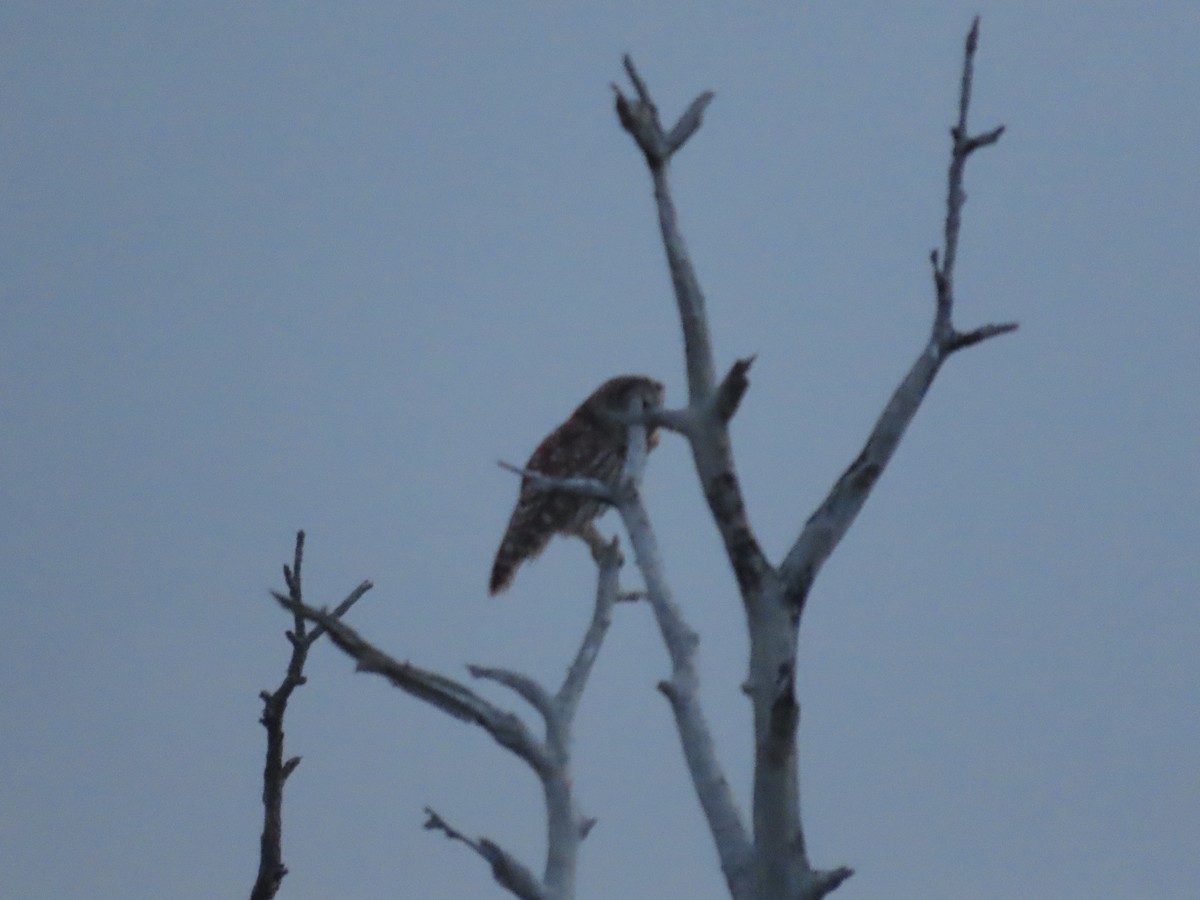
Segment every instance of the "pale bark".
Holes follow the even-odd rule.
[[[958,116],[948,177],[947,210],[943,249],[932,253],[936,297],[935,316],[929,340],[885,407],[864,447],[806,523],[782,563],[775,567],[765,556],[750,525],[734,464],[728,425],[746,388],[751,359],[738,360],[718,386],[703,294],[688,254],[667,179],[669,160],[698,129],[712,93],[701,94],[669,132],[663,128],[647,86],[628,57],[624,64],[636,94],[630,99],[614,86],[619,120],[641,149],[651,174],[655,204],[683,332],[688,389],[687,407],[659,412],[651,421],[684,434],[690,443],[697,474],[738,585],[747,618],[750,647],[746,691],[753,705],[755,753],[752,844],[747,848],[740,815],[727,792],[712,802],[712,771],[719,773],[707,731],[692,733],[678,706],[697,697],[691,656],[695,644],[682,629],[667,585],[659,583],[661,567],[648,525],[635,498],[617,498],[634,546],[647,583],[675,674],[667,689],[695,787],[704,807],[732,896],[757,900],[816,900],[831,892],[853,873],[849,868],[813,869],[808,858],[801,819],[797,741],[799,704],[794,690],[799,627],[805,602],[818,571],[853,522],[893,454],[944,361],[955,351],[1016,328],[1016,324],[990,325],[961,333],[952,325],[954,270],[965,194],[962,185],[965,162],[973,151],[998,141],[1004,127],[970,137],[967,122],[979,20],[975,21],[966,40]]]
[[[619,598],[618,574],[622,561],[615,540],[597,554],[598,578],[593,616],[561,687],[553,694],[529,676],[503,668],[470,666],[469,671],[474,678],[493,681],[517,693],[542,716],[545,736],[538,738],[519,716],[492,703],[461,682],[396,659],[372,645],[334,615],[305,605],[297,595],[274,594],[277,600],[301,620],[316,622],[336,646],[356,660],[358,670],[382,675],[400,689],[458,719],[482,727],[496,742],[525,762],[542,784],[547,820],[547,856],[541,878],[495,841],[487,838],[470,839],[429,808],[425,825],[467,845],[490,864],[496,882],[522,900],[570,900],[574,897],[579,846],[594,822],[581,814],[575,798],[570,771],[573,722],[583,691],[612,619],[613,609]],[[602,484],[572,484],[573,489],[608,491]]]

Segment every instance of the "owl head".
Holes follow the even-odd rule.
[[[627,426],[625,419],[633,403],[637,410],[655,409],[663,405],[665,391],[662,383],[647,376],[637,375],[625,375],[611,378],[594,391],[582,405],[580,410],[605,428],[623,434]],[[652,442],[657,439],[652,426],[647,433]]]

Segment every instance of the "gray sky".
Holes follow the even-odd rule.
[[[0,223],[4,261],[0,321],[0,685],[0,879],[11,898],[244,897],[255,875],[263,740],[257,694],[283,675],[286,619],[268,598],[298,527],[308,529],[307,598],[331,605],[365,577],[378,585],[353,613],[353,624],[403,658],[459,676],[467,662],[512,666],[557,682],[588,619],[593,573],[582,546],[559,541],[498,601],[485,597],[486,575],[516,490],[495,459],[518,461],[604,377],[647,371],[683,399],[680,339],[642,161],[610,109],[622,51],[632,52],[669,118],[704,88],[717,91],[704,127],[675,163],[676,202],[710,302],[719,365],[760,354],[733,436],[754,526],[776,560],[861,442],[924,339],[933,308],[927,253],[937,243],[962,38],[975,11],[984,14],[973,123],[1010,131],[971,163],[959,281],[959,325],[1019,319],[1022,331],[958,355],[944,369],[899,453],[813,592],[802,633],[804,819],[814,864],[857,868],[838,898],[1192,897],[1200,876],[1200,720],[1198,706],[1200,219],[1200,8],[1196,4],[975,2],[730,4],[306,3],[108,4],[7,2],[0,10]],[[488,834],[540,869],[543,840],[538,784],[486,737],[362,675],[323,645],[287,719],[288,750],[305,757],[286,793],[284,897],[501,897],[480,860],[419,826],[427,803],[469,834]],[[576,782],[583,809],[600,820],[583,848],[580,899],[725,896],[657,681],[668,669],[647,608],[622,608],[579,713]],[[651,461],[646,494],[678,597],[700,633],[704,696],[734,788],[746,801],[751,760],[742,616],[681,441],[669,436]]]

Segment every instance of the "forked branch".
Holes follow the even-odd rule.
[[[284,784],[300,762],[299,755],[283,760],[283,720],[292,692],[306,681],[303,671],[309,648],[326,631],[321,625],[308,632],[306,619],[295,615],[293,627],[286,635],[292,647],[292,652],[284,679],[275,691],[259,693],[264,705],[261,721],[267,732],[267,748],[263,789],[264,823],[260,841],[260,857],[258,874],[250,896],[252,900],[269,900],[275,896],[288,870],[282,860],[282,804]],[[283,572],[290,602],[303,603],[301,577],[305,535],[301,530],[296,538],[292,567],[284,565]],[[365,580],[341,602],[331,615],[335,620],[347,612],[373,585]]]
[[[748,385],[746,375],[752,359],[737,362],[723,383],[718,387],[704,297],[681,232],[667,176],[669,159],[701,125],[703,112],[714,96],[708,90],[697,97],[669,132],[664,130],[647,86],[628,55],[623,62],[637,98],[627,98],[615,84],[617,114],[622,125],[642,150],[652,177],[661,233],[683,332],[689,396],[687,410],[663,416],[663,424],[683,433],[689,439],[701,484],[746,602],[753,602],[770,567],[749,524],[729,442],[728,424]]]
[[[618,573],[623,561],[615,541],[597,549],[598,572],[594,615],[561,688],[553,694],[526,675],[501,668],[474,666],[468,668],[474,678],[492,681],[514,691],[538,711],[545,725],[545,738],[538,738],[516,714],[500,708],[459,681],[393,658],[372,644],[339,619],[340,612],[329,613],[305,605],[297,588],[288,594],[274,593],[276,600],[294,614],[302,629],[307,621],[318,625],[309,635],[327,633],[335,645],[356,661],[357,669],[382,675],[397,687],[452,716],[483,728],[495,741],[524,761],[542,782],[547,812],[547,859],[541,880],[507,851],[490,839],[469,840],[430,810],[426,825],[470,846],[490,863],[495,880],[511,893],[526,900],[560,900],[573,896],[578,848],[594,821],[581,815],[575,802],[570,773],[572,724],[585,685],[612,619],[612,610],[619,598]],[[587,492],[596,486],[576,478],[569,488]]]
[[[929,341],[885,408],[864,447],[808,521],[778,570],[767,561],[749,524],[733,461],[727,425],[745,392],[751,358],[737,363],[718,387],[704,300],[681,233],[667,178],[668,162],[680,145],[671,136],[691,137],[712,94],[701,94],[668,136],[646,84],[627,56],[624,65],[637,97],[629,100],[617,89],[617,115],[644,155],[653,181],[659,223],[681,322],[689,390],[688,408],[662,416],[662,423],[688,437],[701,484],[737,580],[747,614],[751,643],[750,674],[744,686],[754,705],[756,758],[752,847],[736,826],[721,830],[717,823],[741,822],[729,799],[727,818],[713,818],[696,767],[689,758],[695,784],[706,810],[732,896],[757,900],[818,900],[837,888],[853,872],[847,867],[819,871],[809,865],[800,817],[798,759],[795,740],[800,708],[794,692],[798,630],[803,606],[818,570],[849,528],[893,454],[943,361],[956,351],[1016,328],[1015,324],[986,325],[963,333],[953,327],[954,271],[965,194],[961,188],[966,159],[977,150],[999,140],[1003,127],[972,136],[966,128],[978,35],[978,19],[967,37],[949,177],[944,247],[932,255],[936,292],[936,311]],[[689,689],[691,649],[671,630],[676,619],[665,584],[659,585],[657,551],[633,492],[616,497],[645,577],[677,676],[663,688],[676,708],[681,684]],[[703,737],[688,734],[675,708],[686,756],[693,740],[707,753]]]
[[[664,130],[658,116],[658,111],[645,84],[629,56],[623,58],[624,67],[637,95],[635,99],[627,98],[616,84],[612,85],[616,98],[616,108],[621,124],[634,138],[652,170],[662,168],[701,125],[704,111],[715,95],[710,90],[696,97],[669,132]]]
[[[979,17],[974,20],[966,41],[956,124],[951,128],[952,150],[948,174],[943,249],[930,252],[936,298],[935,314],[929,340],[885,408],[863,448],[807,522],[780,569],[790,603],[801,612],[817,572],[850,527],[893,454],[944,361],[954,352],[1016,329],[1017,323],[989,324],[961,333],[953,323],[955,267],[960,236],[962,209],[967,198],[963,186],[966,160],[977,150],[996,143],[1005,130],[1003,125],[976,135],[968,134],[968,119],[975,55],[978,47]]]

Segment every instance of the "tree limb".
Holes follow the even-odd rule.
[[[425,827],[438,829],[470,846],[490,862],[495,880],[518,897],[542,900],[563,900],[573,895],[579,845],[595,821],[584,817],[577,808],[570,775],[571,729],[577,706],[612,619],[612,610],[620,595],[617,575],[623,561],[615,540],[599,548],[596,606],[591,623],[560,689],[553,695],[530,677],[502,668],[469,666],[471,676],[496,682],[516,692],[537,710],[545,723],[545,740],[537,739],[518,716],[496,706],[461,682],[395,659],[374,646],[337,617],[366,589],[363,585],[332,614],[306,606],[297,589],[286,595],[276,592],[272,596],[295,616],[302,631],[306,621],[318,624],[310,634],[327,633],[336,646],[356,660],[358,670],[380,674],[406,692],[456,718],[480,726],[500,744],[527,763],[542,783],[547,811],[547,854],[544,877],[540,883],[527,868],[494,842],[484,838],[472,842],[431,811]],[[545,487],[590,492],[604,485],[591,479],[565,479]],[[642,465],[645,460],[645,436],[642,428]],[[557,482],[543,477],[542,482]]]
[[[630,57],[626,55],[623,60],[626,71],[638,95],[636,100],[627,99],[614,83],[619,121],[642,150],[653,178],[661,228],[684,331],[685,347],[691,401],[694,406],[699,398],[707,398],[712,392],[714,380],[713,358],[704,308],[704,298],[681,235],[665,174],[668,161],[674,151],[668,152],[668,138],[659,120],[657,108]],[[699,113],[712,98],[711,92],[704,92],[691,105],[688,111],[697,110],[692,127],[684,129],[689,137],[700,125]],[[689,118],[686,112],[672,134]]]
[[[703,294],[683,238],[667,178],[668,163],[675,150],[699,128],[703,111],[714,96],[708,91],[696,98],[669,134],[664,132],[648,89],[629,56],[623,61],[638,98],[628,100],[614,84],[618,117],[644,154],[652,177],[660,228],[681,322],[689,392],[688,415],[673,415],[663,424],[688,436],[701,486],[719,530],[744,599],[753,603],[770,568],[749,524],[733,460],[727,425],[747,385],[744,377],[750,361],[739,361],[719,389],[716,384],[715,366]]]
[[[395,686],[454,717],[483,728],[500,744],[514,753],[537,772],[547,765],[544,748],[515,714],[500,709],[460,682],[409,663],[396,660],[363,638],[353,629],[326,612],[306,606],[280,594],[275,594],[276,600],[295,614],[324,626],[334,644],[345,653],[355,659],[357,670],[382,675]]]
[[[423,827],[427,830],[440,830],[450,839],[463,843],[489,862],[495,881],[523,900],[550,900],[552,895],[548,895],[529,870],[509,853],[493,842],[485,838],[474,841],[452,827],[430,807],[425,807],[427,818]]]
[[[258,874],[250,896],[252,900],[272,900],[288,871],[282,860],[282,809],[283,789],[287,779],[300,763],[300,756],[283,759],[283,720],[292,691],[306,682],[303,672],[309,648],[326,630],[320,626],[306,633],[306,619],[296,614],[292,630],[286,633],[293,650],[284,679],[274,692],[260,692],[264,707],[260,720],[267,732],[267,747],[263,790],[264,822],[260,842],[260,857]],[[292,567],[284,565],[283,571],[291,602],[302,603],[301,573],[305,535],[304,531],[298,531],[296,539]],[[335,610],[331,617],[340,619],[372,586],[369,581],[363,581]]]
[[[628,438],[627,462],[615,499],[634,550],[636,562],[646,584],[646,596],[651,606],[672,663],[672,677],[658,686],[670,702],[688,769],[710,828],[726,880],[734,897],[750,899],[752,848],[736,802],[718,759],[712,735],[699,700],[699,675],[694,661],[699,638],[686,622],[666,579],[655,535],[640,495],[641,476],[645,461],[645,440],[642,426],[632,426]]]
[[[787,597],[799,615],[818,570],[851,525],[892,456],[945,359],[958,350],[1016,329],[1016,323],[989,325],[964,333],[957,330],[952,322],[955,268],[961,225],[961,212],[966,199],[963,183],[966,160],[974,151],[995,143],[1003,133],[1004,125],[975,136],[968,135],[967,122],[979,25],[977,16],[967,36],[960,90],[958,121],[952,129],[952,153],[949,167],[943,249],[930,253],[936,297],[935,317],[928,342],[886,406],[861,452],[841,476],[816,511],[811,515],[780,568]]]
[[[637,99],[626,98],[616,84],[612,85],[616,98],[616,108],[621,124],[634,138],[643,153],[650,168],[656,170],[662,168],[701,125],[704,111],[715,95],[709,90],[696,98],[668,133],[662,128],[657,109],[631,58],[626,54],[623,58],[623,64],[637,95]]]
[[[496,464],[506,470],[526,478],[534,489],[540,491],[562,491],[594,498],[611,504],[613,501],[610,489],[599,479],[584,476],[565,478],[549,476],[544,473],[518,467],[501,460]]]
[[[756,357],[752,356],[737,360],[725,377],[717,390],[714,402],[715,412],[722,421],[727,422],[733,417],[749,385],[747,374]]]
[[[572,718],[603,641],[611,624],[615,603],[622,599],[619,589],[618,576],[624,561],[615,536],[597,560],[598,570],[597,588],[592,620],[555,699],[568,717]]]
[[[890,400],[863,449],[810,518],[778,570],[767,561],[750,526],[735,472],[727,425],[745,391],[751,358],[736,363],[719,387],[714,387],[714,364],[703,297],[680,231],[665,172],[672,152],[647,87],[628,58],[624,62],[638,99],[628,100],[617,90],[617,114],[644,154],[652,176],[659,221],[683,331],[689,390],[689,408],[672,415],[670,427],[688,437],[701,484],[738,582],[748,620],[751,650],[746,690],[754,705],[755,731],[754,832],[752,890],[746,894],[730,879],[733,896],[815,899],[827,895],[853,873],[846,867],[820,872],[809,865],[801,823],[796,732],[800,712],[794,689],[799,620],[815,574],[850,526],[899,443],[943,361],[955,351],[1014,329],[1016,324],[987,325],[962,334],[952,324],[954,266],[961,223],[963,169],[970,154],[999,140],[1003,127],[970,137],[966,129],[978,29],[976,18],[966,42],[957,124],[952,131],[954,143],[948,178],[947,209],[943,251],[932,255],[937,302],[930,340]],[[670,603],[663,603],[655,547],[643,512],[623,493],[617,500],[636,551],[660,625],[677,673],[688,642],[677,634]],[[694,134],[710,95],[704,94],[693,103],[694,119],[679,133]],[[674,705],[690,686],[678,677],[662,688]],[[731,871],[721,856],[728,880]]]

